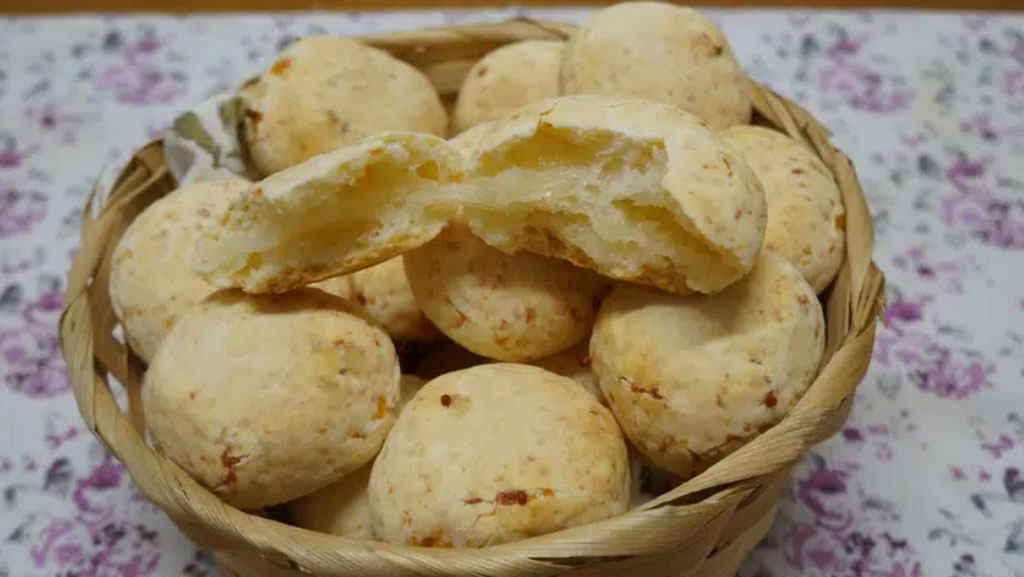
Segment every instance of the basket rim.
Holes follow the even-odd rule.
[[[368,576],[394,574],[401,569],[436,574],[460,574],[548,574],[570,568],[569,559],[588,559],[581,552],[595,547],[593,532],[617,535],[655,526],[702,518],[690,528],[697,535],[714,523],[724,523],[735,510],[758,493],[761,481],[791,467],[811,446],[836,432],[850,410],[852,395],[870,360],[876,322],[884,302],[884,276],[871,259],[873,239],[870,217],[851,161],[829,143],[828,131],[798,105],[749,80],[754,107],[762,119],[814,150],[840,183],[847,210],[847,254],[825,307],[841,321],[826,329],[835,346],[805,395],[783,420],[707,470],[647,504],[619,516],[578,527],[482,549],[438,549],[365,541],[315,532],[253,515],[226,505],[177,466],[148,446],[140,433],[118,409],[105,378],[106,371],[95,358],[90,288],[101,269],[105,252],[116,242],[109,234],[126,209],[117,194],[106,200],[98,218],[90,217],[103,191],[93,190],[83,216],[82,247],[73,260],[60,326],[60,347],[68,364],[77,404],[89,428],[127,468],[137,486],[201,546],[228,551],[253,548],[268,556],[281,556],[288,566],[322,569],[326,567],[357,567]],[[431,48],[473,45],[485,38],[495,45],[528,38],[565,38],[574,26],[519,18],[503,22],[378,34],[358,38],[381,48],[420,57],[428,65]],[[644,547],[629,539],[630,550],[619,547],[623,556],[655,554],[680,539],[660,539],[643,531],[652,546]],[[144,152],[154,157],[140,162],[159,164],[159,139],[140,149],[112,189],[136,183],[129,172]],[[783,457],[772,467],[743,466],[741,461],[769,448]],[[156,167],[141,184],[150,187],[166,181],[166,166],[163,173]],[[818,384],[826,376],[846,383],[839,391],[822,391]],[[389,561],[370,573],[365,568],[383,556]],[[863,241],[855,251],[848,240],[854,232]],[[495,567],[515,567],[518,573],[500,572]],[[607,546],[591,560],[608,557]],[[559,553],[568,548],[576,552],[566,556]]]

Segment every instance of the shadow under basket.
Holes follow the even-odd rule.
[[[80,413],[91,430],[126,467],[137,486],[198,546],[215,551],[225,573],[238,577],[345,576],[374,577],[437,576],[537,577],[560,574],[587,576],[730,576],[768,531],[792,468],[812,446],[839,431],[850,410],[855,389],[869,366],[877,319],[884,303],[884,278],[872,261],[873,229],[862,191],[850,160],[830,144],[827,130],[799,106],[750,81],[756,123],[781,131],[811,148],[831,170],[842,193],[846,210],[846,255],[839,274],[824,296],[827,327],[826,351],[817,378],[799,402],[781,422],[697,476],[643,506],[616,518],[486,549],[432,549],[359,541],[309,531],[231,508],[146,444],[139,389],[145,365],[111,334],[116,322],[108,295],[110,256],[127,225],[150,203],[175,188],[159,141],[137,151],[110,191],[94,192],[84,211],[81,244],[70,271],[64,311],[60,323],[60,339]],[[504,23],[377,35],[362,39],[423,70],[446,100],[450,102],[471,64],[498,46],[525,39],[564,39],[573,26],[518,20]],[[128,412],[123,414],[110,388],[114,377],[127,391]]]

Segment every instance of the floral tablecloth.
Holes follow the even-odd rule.
[[[836,142],[857,162],[879,236],[876,258],[889,278],[888,328],[880,329],[871,371],[860,388],[852,418],[840,435],[815,450],[798,469],[770,537],[745,565],[743,576],[1024,577],[1024,16],[895,12],[712,11],[729,36],[741,61],[752,76],[801,102],[834,130]],[[125,472],[81,426],[57,346],[55,330],[65,270],[76,244],[80,206],[102,166],[114,167],[185,108],[226,89],[267,64],[290,39],[313,33],[354,34],[520,16],[523,11],[232,16],[0,19],[0,405],[0,577],[161,577],[218,575],[211,556],[195,550],[153,505],[137,494]],[[535,17],[578,21],[584,10],[525,11]]]

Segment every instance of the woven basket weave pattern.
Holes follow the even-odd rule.
[[[847,257],[826,297],[827,343],[819,377],[783,421],[700,475],[626,515],[548,535],[486,549],[464,550],[425,549],[359,541],[304,530],[230,508],[145,444],[139,391],[144,365],[111,334],[116,323],[108,292],[110,256],[128,223],[150,203],[175,188],[158,141],[138,150],[108,194],[94,193],[84,212],[81,244],[70,271],[60,338],[80,412],[90,429],[122,461],[141,491],[156,503],[199,546],[215,550],[226,573],[240,577],[341,576],[394,577],[419,575],[448,576],[634,575],[638,576],[687,575],[710,577],[733,575],[744,557],[767,532],[793,465],[815,444],[837,432],[848,415],[854,390],[868,368],[877,317],[884,300],[883,276],[872,262],[873,236],[869,214],[850,159],[830,145],[827,130],[797,105],[750,81],[757,122],[784,132],[814,150],[837,179],[846,206]],[[379,35],[362,39],[421,68],[449,101],[472,63],[494,48],[520,39],[565,39],[572,26],[519,20],[506,23]],[[114,376],[127,390],[129,412],[121,413],[108,382]]]

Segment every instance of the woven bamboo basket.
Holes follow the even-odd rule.
[[[538,577],[552,575],[733,576],[743,559],[768,531],[793,465],[814,445],[836,433],[850,412],[853,395],[869,364],[877,319],[884,302],[883,276],[872,261],[873,232],[869,214],[851,161],[829,143],[827,130],[799,106],[751,81],[756,122],[786,133],[814,150],[833,172],[846,204],[846,258],[836,280],[825,295],[827,347],[816,381],[784,420],[695,478],[625,515],[585,526],[486,549],[456,550],[420,548],[359,541],[309,531],[229,507],[146,444],[139,392],[144,365],[111,333],[116,324],[107,290],[111,254],[128,223],[149,204],[177,186],[168,172],[160,141],[138,150],[107,194],[93,194],[84,211],[81,244],[70,271],[60,337],[79,409],[90,429],[126,467],[139,489],[164,511],[185,534],[201,547],[215,551],[225,572],[236,577],[350,576],[373,577],[434,576]],[[504,23],[376,35],[362,39],[422,69],[445,98],[451,99],[472,62],[501,45],[524,39],[565,38],[573,26],[521,20]],[[125,388],[128,410],[123,413],[111,389],[113,376]]]

